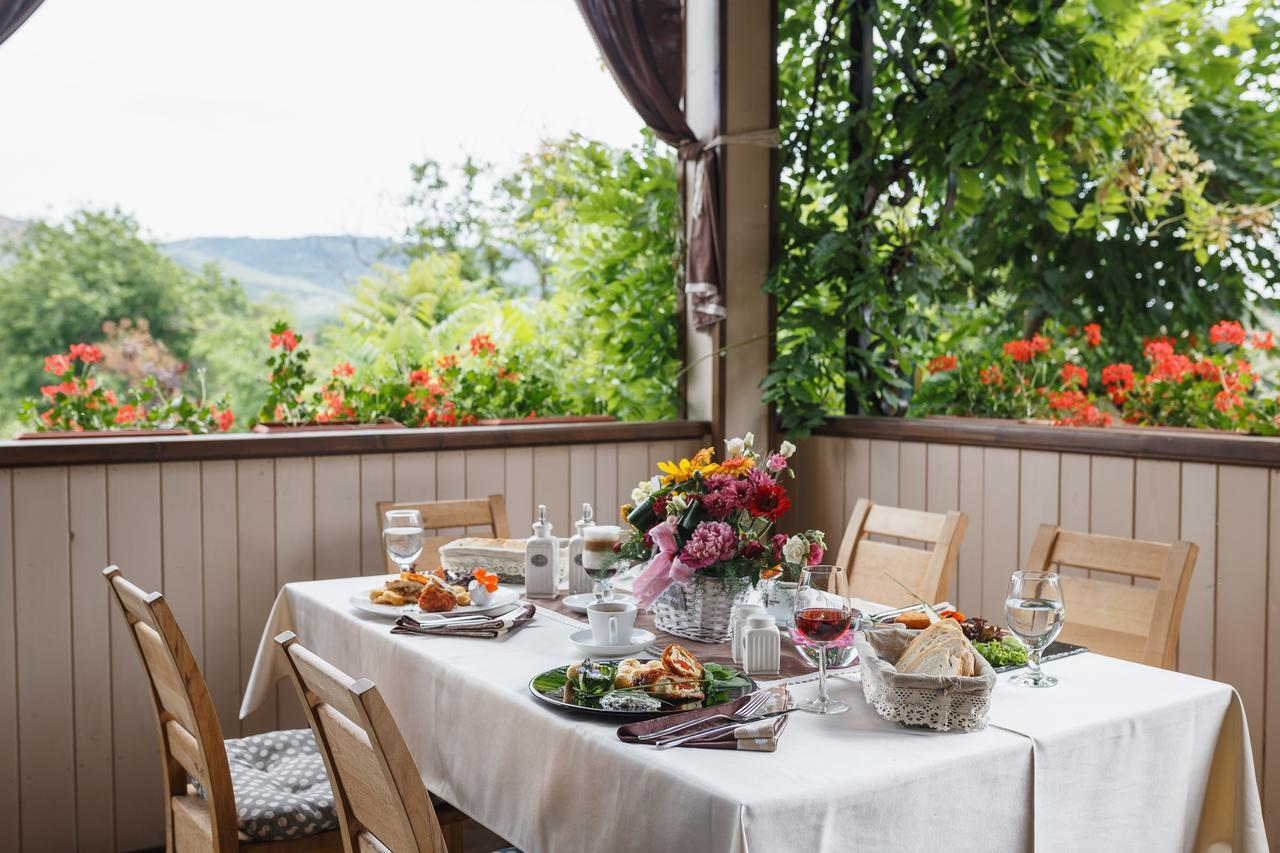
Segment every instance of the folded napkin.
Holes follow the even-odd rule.
[[[690,741],[680,745],[686,747],[772,752],[776,750],[778,740],[789,722],[789,715],[766,719],[746,722],[732,729],[710,737]],[[628,743],[653,743],[640,740],[640,736],[700,717],[706,721],[682,730],[673,736],[689,735],[699,730],[707,730],[726,724],[726,720],[715,715],[734,712],[750,701],[747,695],[727,704],[623,725],[618,730],[619,739]],[[772,697],[761,713],[780,711],[791,707],[791,697],[784,686],[769,688]]]
[[[513,609],[502,615],[480,621],[470,621],[459,623],[447,619],[422,622],[407,615],[399,617],[391,631],[395,633],[447,636],[463,636],[490,639],[500,637],[517,629],[532,621],[536,607],[530,603]]]

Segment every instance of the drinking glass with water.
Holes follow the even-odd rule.
[[[1040,666],[1042,653],[1056,638],[1063,625],[1065,610],[1059,575],[1053,572],[1013,572],[1005,605],[1005,614],[1009,629],[1028,649],[1028,671],[1011,679],[1012,683],[1032,687],[1050,687],[1057,684],[1057,678],[1043,674]]]
[[[412,571],[424,548],[425,537],[420,512],[411,510],[392,510],[385,513],[385,523],[383,531],[384,545],[389,556],[402,572]]]

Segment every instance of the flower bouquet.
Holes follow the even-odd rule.
[[[631,527],[630,535],[617,548],[619,559],[648,562],[632,586],[641,607],[654,607],[656,625],[670,634],[703,642],[722,642],[728,638],[731,611],[762,577],[795,576],[803,566],[818,564],[826,551],[823,532],[811,530],[791,536],[773,530],[792,503],[781,480],[795,476],[789,462],[796,446],[784,441],[778,451],[761,455],[753,449],[754,436],[726,440],[726,458],[716,463],[712,448],[703,448],[691,459],[659,463],[661,474],[640,483],[632,493],[633,503],[622,507],[622,515]]]

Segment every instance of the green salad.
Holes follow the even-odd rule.
[[[984,642],[972,642],[973,647],[995,668],[1012,665],[1021,665],[1027,663],[1027,650],[1015,637],[1008,635],[1004,637]]]

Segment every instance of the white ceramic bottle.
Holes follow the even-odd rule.
[[[526,596],[552,598],[557,595],[559,576],[558,566],[559,546],[557,541],[552,535],[552,526],[546,519],[546,505],[538,505],[538,518],[532,526],[534,535],[526,541],[525,574]]]
[[[584,541],[583,532],[586,527],[594,524],[592,506],[586,502],[582,506],[582,518],[575,523],[576,531],[574,536],[568,542],[568,574],[569,592],[573,594],[588,593],[592,591],[593,581],[583,567],[583,559]]]
[[[779,674],[781,661],[781,636],[774,617],[768,614],[753,614],[747,621],[742,639],[743,655],[743,668],[748,675],[769,674]]]
[[[730,637],[732,661],[739,664],[742,660],[742,644],[743,634],[747,621],[751,616],[765,612],[765,606],[758,604],[743,603],[735,606],[732,611]]]

